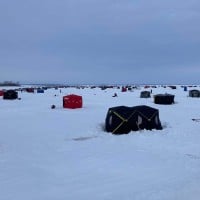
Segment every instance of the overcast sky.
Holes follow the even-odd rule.
[[[194,0],[184,1],[182,0],[0,0],[0,82],[7,81],[18,81],[22,83],[76,83],[80,84],[93,83],[158,83],[199,84],[200,76],[200,0]]]

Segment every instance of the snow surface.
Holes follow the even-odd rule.
[[[188,92],[183,91],[182,87],[178,86],[176,90],[161,87],[153,88],[153,94],[166,93],[175,94],[175,105],[158,105],[153,103],[153,98],[144,99],[140,98],[140,92],[145,89],[135,89],[131,92],[122,92],[117,89],[102,90],[98,88],[93,89],[87,88],[83,89],[69,88],[62,89],[62,93],[54,89],[49,89],[43,94],[19,92],[20,100],[4,100],[0,96],[0,200],[86,200],[90,199],[101,200],[193,200],[200,200],[200,123],[192,120],[194,118],[199,118],[200,98],[194,98],[188,97]],[[159,109],[160,119],[164,129],[150,131],[144,130],[116,136],[106,132],[103,129],[108,108],[121,105],[131,106],[146,105]],[[83,109],[62,109],[62,97],[67,94],[83,95]],[[115,98],[111,97],[115,92],[119,95]],[[52,104],[56,105],[56,109],[51,109]]]

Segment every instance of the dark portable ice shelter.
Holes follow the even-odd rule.
[[[184,86],[184,91],[187,91],[187,86]]]
[[[168,86],[172,89],[176,89],[178,87],[174,86]]]
[[[6,91],[5,91],[3,95],[3,99],[6,99],[13,100],[18,98],[18,93],[14,90],[8,90]]]
[[[189,97],[200,97],[200,91],[198,90],[190,90],[189,93]]]
[[[158,95],[154,95],[154,103],[157,104],[162,104],[167,105],[175,103],[174,102],[174,97],[176,96],[169,94],[156,94]]]
[[[149,130],[156,129],[162,129],[161,123],[159,117],[159,112],[158,110],[148,106],[142,105],[143,106],[139,106],[131,107],[121,106],[109,108],[107,114],[105,122],[105,129],[107,132],[111,132],[114,134],[125,134],[129,133],[131,130],[134,131],[145,129]]]
[[[140,98],[150,98],[151,96],[149,91],[142,91],[140,94]]]
[[[39,88],[37,89],[37,93],[44,93],[44,90]]]

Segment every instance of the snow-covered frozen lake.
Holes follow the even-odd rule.
[[[200,119],[200,98],[194,98],[188,97],[188,91],[184,91],[180,85],[176,89],[158,87],[152,89],[153,94],[168,93],[175,95],[175,104],[169,105],[162,105],[154,104],[153,97],[146,99],[140,98],[140,93],[144,88],[123,92],[116,88],[102,90],[98,87],[93,89],[62,88],[62,92],[52,89],[45,90],[44,94],[22,92],[18,93],[21,100],[4,100],[0,96],[0,199],[5,200],[87,200],[91,199],[102,200],[200,200],[200,122],[191,119]],[[146,105],[159,109],[159,114],[163,129],[150,131],[143,130],[124,135],[114,135],[110,133],[104,132],[103,128],[108,108],[122,105],[129,106]],[[62,109],[62,97],[68,94],[75,94],[83,96],[83,109]],[[115,98],[111,97],[115,92],[119,95]],[[52,104],[56,105],[56,109],[51,109]]]

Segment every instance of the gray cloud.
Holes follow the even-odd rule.
[[[199,25],[200,15],[200,3],[195,0],[184,2],[177,0],[173,1],[155,0],[144,1],[117,0],[105,1],[107,0],[61,0],[57,1],[53,0],[37,0],[33,1],[25,0],[2,0],[0,3],[0,25],[1,29],[0,34],[0,81],[9,80],[24,82],[65,82],[90,83],[135,82],[143,83],[147,82],[158,83],[165,82],[182,83],[198,83],[198,78],[195,72],[199,70],[200,59],[198,53],[200,50],[200,29]]]

